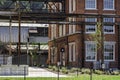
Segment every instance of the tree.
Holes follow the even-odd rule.
[[[97,25],[96,32],[93,34],[91,34],[91,38],[94,40],[97,45],[96,51],[99,49],[101,49],[101,62],[100,60],[101,68],[104,63],[104,41],[103,28],[102,22],[101,19],[98,23],[97,21]]]
[[[3,4],[7,1],[5,0],[0,0],[0,5],[5,5]]]

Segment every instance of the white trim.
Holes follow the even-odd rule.
[[[69,0],[69,13],[73,13],[76,9],[76,0]]]
[[[104,61],[115,61],[115,43],[117,42],[111,41],[105,41],[104,43],[104,47],[106,43],[107,44],[113,45],[114,49],[113,47],[113,60],[105,60],[104,58]]]
[[[76,60],[76,47],[75,42],[70,42],[72,43],[68,43],[69,47],[69,62],[75,62]],[[73,53],[70,51],[73,50]],[[73,46],[73,48],[70,47]],[[73,58],[73,60],[70,59]]]
[[[113,32],[105,32],[103,29],[104,33],[105,34],[115,34],[115,26],[113,24]],[[104,25],[103,27],[107,26],[108,25]]]
[[[86,28],[91,25],[85,25],[85,33],[87,34],[91,34],[96,33],[96,29],[97,29],[96,25],[94,25],[95,27],[95,31],[93,32],[88,32],[87,33]]]
[[[85,41],[85,57],[85,61],[97,61],[97,50],[96,50],[95,55],[95,59],[93,60],[87,60],[86,58],[87,50],[87,46],[86,45],[89,44],[95,44],[96,49],[97,49],[97,46],[95,41]]]
[[[66,34],[66,25],[63,25],[63,36],[67,35]]]
[[[113,0],[113,8],[112,9],[106,8],[104,8],[104,0],[103,1],[103,10],[115,10],[115,0]]]

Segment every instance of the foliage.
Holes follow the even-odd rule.
[[[68,69],[66,67],[62,67],[61,72],[67,74],[68,74]]]
[[[5,5],[3,4],[7,1],[5,0],[0,0],[0,5]]]
[[[50,65],[49,64],[48,69],[52,69],[52,66]]]
[[[102,23],[101,22],[97,22],[97,28],[95,33],[91,34],[92,39],[95,39],[93,40],[97,43],[97,47],[98,49],[103,45],[101,43],[103,35],[102,37],[102,33],[101,28]]]
[[[119,71],[115,70],[117,71],[114,71],[110,74],[115,75],[119,75],[120,74]]]
[[[90,69],[87,69],[83,68],[82,71],[82,73],[89,74],[90,74]]]
[[[58,70],[57,66],[54,66],[52,67],[53,71],[58,71]]]
[[[100,75],[102,75],[104,72],[100,70],[95,70],[94,73]]]
[[[78,69],[76,68],[71,68],[70,71],[72,73],[76,72]]]

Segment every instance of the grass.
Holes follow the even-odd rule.
[[[93,74],[92,79],[93,80],[120,80],[120,75],[99,75]],[[44,77],[38,78],[40,77],[32,78],[28,78],[24,79],[24,76],[23,78],[15,77],[12,78],[0,77],[0,80],[59,80],[57,79],[59,78],[48,77],[50,78],[46,77]],[[58,79],[60,80],[90,80],[90,75],[86,74],[82,74],[80,75],[79,73],[79,76],[67,77],[61,78]]]

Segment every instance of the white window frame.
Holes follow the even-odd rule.
[[[106,44],[107,45],[108,44],[109,45],[113,45],[113,59],[111,60],[106,60],[104,57],[104,61],[115,61],[115,42],[111,41],[107,42],[104,42],[104,48]],[[105,52],[105,49],[104,51],[104,55],[105,57],[105,53],[109,53],[110,52]]]
[[[110,22],[114,23],[115,22],[115,18],[103,18],[103,22]]]
[[[113,32],[105,32],[105,30],[104,31],[103,29],[105,35],[106,34],[114,34],[115,32],[115,26],[113,25],[104,25],[104,28],[105,29],[105,27],[113,27]],[[115,18],[103,18],[103,22],[109,22],[114,23],[115,22]]]
[[[95,41],[85,41],[85,60],[88,61],[96,61],[97,59],[97,45]],[[88,53],[90,53],[90,52],[86,50],[88,50],[88,46],[86,45],[91,44],[95,45],[96,48],[96,52],[94,52],[95,54],[95,58],[96,59],[92,60],[86,58]],[[93,52],[92,51],[92,53],[93,53]]]
[[[57,25],[53,24],[51,26],[51,39],[57,38],[56,37],[56,26]]]
[[[85,18],[85,22],[96,22],[97,20],[97,18]]]
[[[59,25],[59,37],[63,36],[62,35],[62,25]]]
[[[95,24],[91,24],[93,25],[85,25],[85,32],[89,34],[90,33],[95,33],[97,28]],[[85,18],[85,22],[96,22],[97,20],[97,18]],[[93,32],[87,32],[86,29],[87,28],[91,26],[94,26],[95,27],[95,31]]]
[[[63,36],[67,35],[66,34],[66,25],[63,25]]]
[[[69,13],[73,13],[76,9],[76,0],[69,0]]]
[[[94,3],[95,7],[93,8],[87,6],[87,1],[89,0],[85,0],[85,9],[92,10],[96,10],[97,8],[97,0],[93,0],[95,1],[95,5]],[[91,4],[90,2],[88,5]]]
[[[71,42],[70,44],[69,42],[69,62],[75,62],[76,60],[76,47],[75,42]],[[72,47],[71,48],[71,46],[72,46]],[[72,51],[71,52],[71,50],[72,50]],[[72,58],[73,58],[73,59],[72,60]]]
[[[65,36],[66,34],[66,26],[64,25],[59,25],[59,37]]]
[[[76,32],[76,25],[71,25],[70,23],[69,28],[69,34],[72,34]],[[75,18],[69,18],[69,22],[70,21],[74,22],[75,20]]]
[[[91,34],[96,33],[96,29],[97,29],[96,25],[85,25],[85,33],[87,34]],[[95,31],[87,31],[87,28],[91,27],[94,26],[95,27]]]
[[[115,8],[115,0],[113,0],[113,8],[109,9],[111,8],[105,8],[104,4],[105,5],[111,5],[107,3],[108,4],[105,4],[105,0],[103,2],[103,6],[104,10],[114,10]],[[109,1],[111,0],[107,0]]]
[[[59,3],[59,9],[62,13],[62,3]]]
[[[105,28],[106,27],[112,27],[113,28],[113,32],[105,32],[105,30],[104,31],[104,34],[114,34],[115,32],[115,26],[113,25],[104,25],[104,26],[104,30]]]

